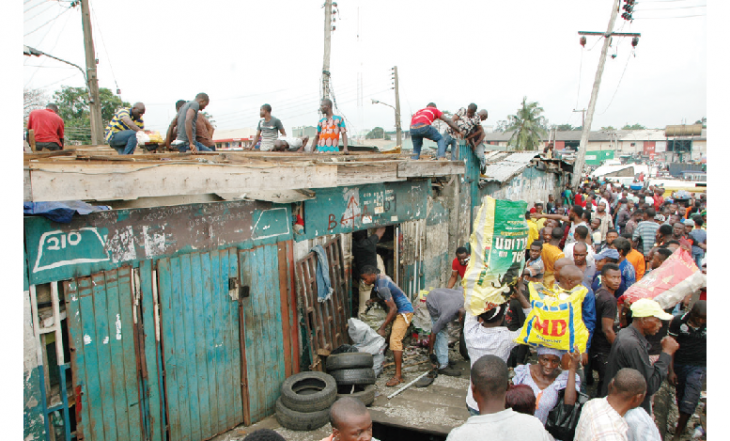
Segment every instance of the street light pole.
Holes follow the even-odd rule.
[[[387,106],[391,108],[395,111],[396,123],[396,137],[398,146],[402,145],[401,140],[402,142],[402,135],[400,123],[400,113],[399,108],[375,99],[371,99],[372,104],[381,104]]]

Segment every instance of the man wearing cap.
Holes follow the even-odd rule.
[[[632,368],[641,372],[647,382],[647,392],[641,406],[651,415],[651,397],[660,387],[667,374],[673,356],[679,346],[676,340],[669,336],[664,337],[661,342],[662,352],[653,366],[649,358],[650,345],[645,335],[654,335],[662,328],[662,320],[671,320],[675,317],[665,312],[655,300],[643,298],[631,304],[632,324],[619,332],[612,346],[607,367],[604,383],[600,394],[605,397],[607,393],[607,386],[621,368]]]

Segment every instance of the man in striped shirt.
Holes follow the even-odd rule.
[[[123,108],[117,111],[107,127],[105,135],[105,141],[120,154],[127,155],[133,154],[137,145],[137,140],[136,136],[137,132],[144,129],[144,122],[142,116],[145,112],[145,107],[143,103],[137,102],[130,108]]]
[[[438,143],[438,152],[445,154],[446,149],[445,140],[437,130],[432,125],[435,119],[439,119],[445,122],[453,130],[455,134],[462,135],[460,128],[440,111],[434,103],[429,103],[427,107],[416,112],[412,117],[410,130],[413,146],[413,155],[411,159],[419,159],[424,137]]]
[[[660,226],[661,225],[653,220],[656,214],[654,208],[649,207],[644,212],[644,221],[640,222],[633,233],[634,248],[642,252],[645,256],[648,255],[652,248],[656,237],[656,233]],[[638,239],[641,238],[642,244],[640,249],[638,246]]]

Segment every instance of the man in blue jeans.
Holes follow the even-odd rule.
[[[180,110],[178,114],[178,120],[177,124],[178,130],[177,138],[173,144],[177,146],[179,152],[183,153],[189,150],[193,152],[202,151],[212,151],[212,150],[196,140],[196,128],[198,112],[204,110],[209,103],[209,96],[205,93],[198,93],[194,100],[186,103]]]
[[[137,102],[130,108],[123,108],[117,111],[107,127],[105,135],[105,141],[120,154],[129,155],[133,154],[137,145],[137,140],[136,136],[138,132],[144,129],[144,122],[142,116],[145,112],[145,107],[143,103]]]
[[[465,312],[463,290],[458,290],[441,288],[437,288],[430,291],[426,298],[426,305],[431,317],[432,325],[429,341],[429,356],[435,352],[435,356],[438,363],[438,373],[450,376],[461,376],[461,371],[451,366],[448,357],[448,334],[447,327],[448,323],[459,317],[463,327],[463,320]]]
[[[437,130],[431,125],[435,119],[439,119],[443,121],[453,129],[456,134],[461,134],[459,127],[445,116],[436,106],[434,103],[429,103],[427,107],[416,112],[413,116],[411,122],[410,130],[413,146],[413,151],[414,155],[411,159],[419,159],[424,137],[437,142],[440,158],[445,154],[445,140]]]
[[[481,127],[481,121],[487,120],[488,112],[483,109],[477,112],[477,104],[471,103],[468,107],[459,109],[452,119],[461,130],[468,145],[470,145],[479,160],[482,168],[485,162],[484,146],[481,142],[484,136],[484,133]],[[444,150],[438,152],[438,158],[444,157],[447,149],[451,146],[451,160],[458,160],[457,144],[457,140],[454,136],[453,130],[447,129],[444,136],[445,142]]]

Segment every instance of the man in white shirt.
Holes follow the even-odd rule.
[[[513,348],[519,344],[514,341],[519,335],[521,330],[510,331],[506,326],[502,326],[504,316],[509,307],[509,303],[505,303],[475,317],[467,310],[463,330],[465,342],[472,365],[481,357],[485,355],[496,355],[506,363]],[[523,293],[523,283],[519,281],[514,291],[516,299],[520,302],[526,317],[531,308]],[[472,388],[468,388],[466,403],[471,414],[475,416],[478,412],[477,403],[472,393]]]
[[[306,153],[311,153],[312,149],[311,145],[308,145],[309,137],[305,136],[300,138],[298,137],[283,137],[278,139],[273,142],[273,151],[297,151],[303,147]]]
[[[447,441],[470,441],[482,439],[488,439],[492,441],[553,441],[552,437],[545,429],[539,419],[531,415],[516,412],[510,408],[505,409],[505,397],[509,384],[507,364],[497,355],[486,355],[473,362],[471,370],[471,392],[478,403],[479,415],[473,415],[462,425],[453,429],[447,437]]]
[[[646,381],[643,375],[637,370],[630,368],[624,368],[618,371],[608,386],[609,394],[604,398],[598,398],[588,401],[582,410],[574,440],[579,441],[628,441],[629,426],[624,416],[628,411],[640,406],[646,394]]]

